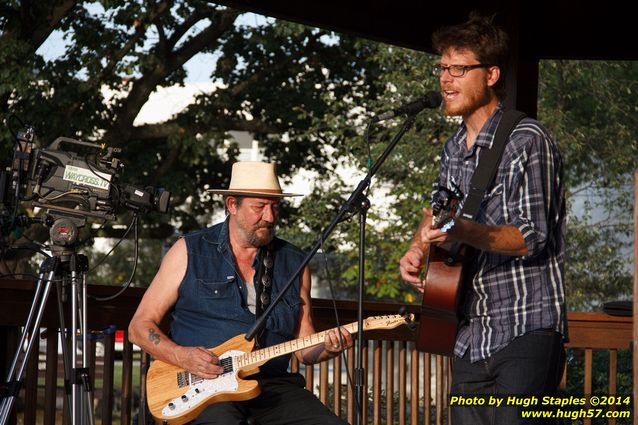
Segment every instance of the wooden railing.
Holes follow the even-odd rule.
[[[449,358],[418,352],[414,345],[414,331],[403,326],[393,330],[366,332],[363,356],[365,373],[364,383],[363,423],[382,424],[447,424],[447,394],[450,372]],[[94,390],[94,408],[97,424],[131,424],[136,414],[138,425],[150,420],[144,408],[145,396],[143,382],[150,358],[125,340],[121,352],[116,351],[114,333],[107,331],[91,341],[90,360],[91,378]],[[68,407],[62,389],[63,372],[58,354],[57,332],[46,332],[46,342],[41,345],[41,356],[32,355],[26,369],[26,377],[21,394],[21,402],[16,416],[24,425],[67,423],[65,412]],[[594,350],[609,351],[607,394],[617,394],[617,373],[630,373],[618,370],[618,350],[629,348],[632,338],[632,318],[591,313],[569,313],[570,336],[569,347],[579,350],[584,358],[582,394],[591,394]],[[346,355],[314,366],[301,366],[293,360],[291,368],[305,375],[307,388],[312,391],[337,414],[352,423],[354,419],[355,403],[351,380],[354,369],[354,353],[351,348]],[[27,281],[0,280],[0,365],[3,382],[6,376],[6,365],[16,351],[15,343],[19,328],[24,324],[32,300],[34,283]],[[90,298],[88,306],[89,328],[96,330],[115,328],[125,330],[144,291],[138,288],[130,288],[114,301],[100,304]],[[336,326],[331,300],[313,300],[313,313],[317,331]],[[400,306],[396,304],[365,303],[365,317],[396,313]],[[337,307],[341,324],[356,321],[356,303],[348,301],[337,301]],[[58,327],[57,311],[51,299],[45,311],[42,328],[54,329]],[[91,286],[88,293],[97,296],[105,296],[115,292],[115,287]],[[409,305],[408,310],[418,316],[418,307]],[[569,369],[563,379],[564,386],[573,372]]]

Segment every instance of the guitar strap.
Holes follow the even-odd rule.
[[[476,220],[480,207],[481,203],[486,192],[495,177],[507,140],[515,127],[527,114],[516,110],[508,110],[503,113],[494,136],[492,144],[489,149],[481,153],[478,165],[473,174],[470,183],[470,188],[460,213],[461,217],[472,220]],[[449,252],[450,256],[446,259],[446,263],[453,264],[460,249],[462,244],[456,242]]]
[[[515,110],[507,110],[503,114],[498,126],[491,146],[487,151],[482,153],[477,167],[473,174],[468,195],[465,201],[460,216],[475,221],[483,198],[488,188],[494,179],[508,138],[511,133],[520,120],[526,116],[525,113]]]
[[[271,292],[273,280],[273,269],[275,256],[274,241],[271,241],[261,255],[261,259],[255,280],[254,279],[255,289],[255,312],[256,318],[260,317],[270,303],[271,297]],[[256,338],[257,346],[260,338]],[[263,330],[262,330],[259,335],[260,337]]]

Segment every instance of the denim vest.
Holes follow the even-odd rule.
[[[255,322],[255,315],[248,310],[247,303],[246,286],[236,268],[229,242],[228,220],[208,228],[185,235],[188,258],[187,270],[178,290],[178,299],[172,312],[171,337],[177,344],[188,346],[204,346],[210,348],[217,346],[237,335],[247,332]],[[291,287],[270,314],[259,342],[262,347],[270,346],[293,339],[297,328],[301,301],[300,294],[300,279],[296,279]],[[286,241],[276,238],[274,242],[275,258],[271,299],[275,298],[302,262],[305,256],[303,252]],[[262,367],[262,371],[269,374],[283,374],[287,369],[290,355],[285,355],[271,360]],[[266,249],[260,248],[253,264],[255,269]]]

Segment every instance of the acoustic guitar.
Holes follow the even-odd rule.
[[[205,407],[211,404],[224,401],[239,401],[252,399],[261,393],[257,381],[242,379],[258,372],[260,367],[270,359],[324,343],[327,330],[276,345],[253,351],[254,341],[247,341],[243,333],[210,350],[214,354],[218,357],[224,370],[223,374],[213,379],[205,379],[172,365],[156,359],[148,370],[146,382],[148,405],[151,413],[156,421],[173,425],[180,425],[190,421],[197,417]],[[410,314],[405,316],[399,315],[387,315],[366,318],[363,322],[363,330],[384,329],[392,329],[404,324],[410,324],[414,317]],[[358,323],[354,322],[341,327],[354,334],[358,331]]]
[[[458,324],[458,318],[457,314],[461,291],[463,255],[465,249],[457,244],[433,245],[428,247],[424,269],[424,275],[422,279],[424,287],[419,324],[417,333],[416,346],[418,350],[435,354],[452,355],[456,339]],[[437,198],[432,206],[433,212],[432,227],[449,230],[460,210],[460,203],[463,198],[461,191],[456,185],[451,190],[440,186]]]

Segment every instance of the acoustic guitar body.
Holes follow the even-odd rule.
[[[416,346],[418,350],[435,354],[452,355],[454,348],[459,320],[457,314],[460,300],[462,277],[462,267],[464,256],[463,248],[456,254],[454,263],[449,265],[446,261],[451,256],[447,250],[438,246],[431,245],[429,249],[424,289]]]

